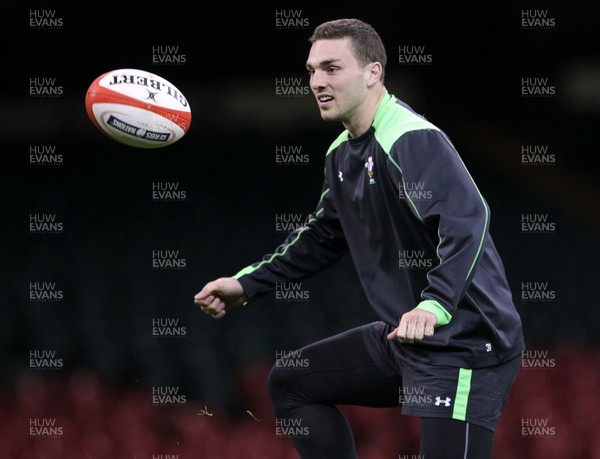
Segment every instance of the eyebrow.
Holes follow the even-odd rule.
[[[331,59],[326,59],[321,61],[317,66],[320,67],[324,67],[336,62],[341,62],[341,59],[337,58],[329,58]],[[307,61],[306,64],[306,68],[313,68]]]

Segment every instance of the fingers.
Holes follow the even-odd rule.
[[[424,339],[426,322],[422,315],[419,315],[416,320],[411,339],[415,339],[419,340]]]
[[[429,336],[433,336],[434,332],[434,327],[437,322],[435,315],[429,312],[415,309],[403,315],[400,320],[398,327],[387,336],[388,340],[398,339],[410,341],[415,340],[421,340]]]
[[[222,318],[228,309],[235,308],[244,304],[247,300],[242,286],[237,279],[222,277],[206,284],[199,293],[194,296],[194,300],[195,304],[199,305],[201,310],[214,318]]]
[[[411,342],[414,340],[408,340],[402,336],[406,336],[400,334],[400,327],[397,327],[391,332],[387,335],[387,339],[390,341],[397,340],[404,342],[406,341]]]
[[[424,328],[424,336],[426,337],[433,336],[434,332],[435,323],[432,321],[427,321]]]
[[[216,319],[222,318],[226,313],[226,304],[218,297],[212,295],[204,299],[200,304],[200,309],[206,314]]]
[[[403,315],[400,321],[399,326],[397,330],[397,337],[400,339],[405,339],[407,338],[408,330],[408,322],[405,317],[405,315]]]
[[[199,305],[201,310],[206,314],[216,319],[222,318],[226,313],[226,306],[224,301],[217,294],[214,281],[204,287],[199,293],[195,295],[194,300],[195,304]]]

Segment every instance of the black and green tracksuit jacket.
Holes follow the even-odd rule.
[[[402,346],[404,357],[431,364],[476,368],[503,363],[522,352],[524,345],[520,316],[515,308],[503,265],[490,234],[490,209],[453,145],[442,131],[393,95],[385,93],[369,130],[357,138],[351,138],[346,130],[329,147],[325,160],[325,178],[321,196],[314,213],[310,214],[304,225],[291,233],[277,249],[235,275],[243,287],[249,303],[274,290],[277,283],[304,280],[332,265],[347,253],[351,255],[370,305],[381,320],[395,327],[402,315],[417,306],[435,314],[438,322],[434,335]]]

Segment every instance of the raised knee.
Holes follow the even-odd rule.
[[[295,368],[291,368],[276,364],[271,369],[268,377],[267,384],[268,392],[273,406],[276,412],[282,412],[296,407],[303,404],[303,390],[299,383],[302,372]]]
[[[291,376],[287,370],[277,365],[273,365],[268,376],[267,385],[269,395],[273,404],[277,405],[281,403],[286,389],[291,382]]]

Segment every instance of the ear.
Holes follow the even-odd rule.
[[[372,62],[367,65],[367,78],[366,82],[368,87],[371,87],[381,80],[382,73],[383,69],[381,63],[377,62]]]

